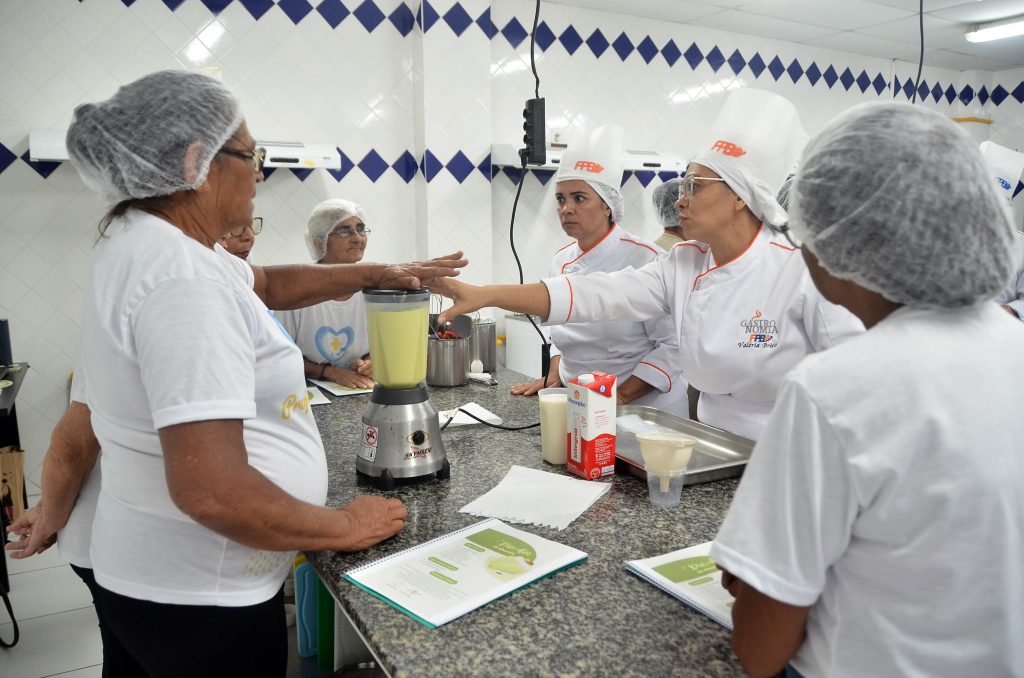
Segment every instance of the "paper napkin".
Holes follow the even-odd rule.
[[[457,409],[463,409],[490,423],[500,425],[503,420],[498,416],[474,402],[470,402],[456,409],[441,411],[439,413],[439,422],[443,427],[450,418],[454,417],[448,427],[478,424],[481,423],[470,417]]]
[[[601,497],[610,490],[610,483],[588,481],[514,465],[498,485],[491,490],[462,508],[460,512],[479,516],[496,518],[509,522],[542,526],[563,530]]]

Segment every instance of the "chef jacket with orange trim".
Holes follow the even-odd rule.
[[[573,271],[543,281],[549,291],[551,307],[546,324],[588,322],[604,319],[641,320],[671,316],[687,380],[702,393],[698,404],[698,420],[755,440],[767,421],[782,377],[807,354],[824,350],[849,337],[865,332],[862,323],[848,311],[825,300],[813,285],[802,256],[768,228],[762,227],[748,248],[735,259],[717,265],[708,246],[692,240],[675,245],[670,252],[639,269],[578,275]]]
[[[681,358],[671,319],[663,315],[643,320],[612,320],[555,326],[551,327],[552,356],[561,355],[559,372],[563,384],[585,372],[600,371],[616,375],[619,385],[632,375],[653,386],[654,390],[630,402],[631,405],[648,405],[687,417],[686,383],[681,367]],[[556,252],[551,265],[551,276],[639,269],[662,255],[652,243],[636,237],[614,224],[603,238],[589,250],[583,251],[576,241]]]

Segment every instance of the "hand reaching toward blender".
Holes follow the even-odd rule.
[[[371,286],[380,289],[414,289],[424,286],[432,285],[445,278],[459,275],[459,269],[465,267],[469,261],[463,257],[463,253],[461,251],[424,261],[397,265],[387,264],[382,266],[375,272],[376,280]]]

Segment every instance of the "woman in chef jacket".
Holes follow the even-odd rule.
[[[1020,676],[1024,667],[1024,580],[1019,569],[1024,556],[1024,465],[1020,456],[1024,422],[1018,411],[1024,397],[1024,328],[991,301],[1019,264],[1007,209],[990,187],[988,174],[973,141],[945,117],[918,105],[875,102],[856,106],[835,119],[808,145],[793,185],[791,224],[814,282],[823,295],[856,313],[868,328],[865,334],[802,362],[783,379],[778,400],[710,553],[734,597],[732,644],[749,675],[826,676]]]
[[[1024,154],[989,141],[981,142],[980,149],[990,170],[997,192],[1012,209],[1013,193],[1024,172]],[[996,300],[1010,314],[1020,319],[1024,319],[1024,266],[1015,272],[1006,286]],[[1024,250],[1024,234],[1015,231],[1015,244],[1019,250]]]
[[[583,322],[605,319],[646,319],[669,316],[673,322],[687,379],[699,391],[698,420],[756,440],[770,413],[781,378],[806,356],[863,331],[863,325],[848,311],[826,301],[814,287],[800,254],[775,227],[785,227],[786,215],[774,195],[789,172],[806,138],[793,105],[780,96],[759,90],[732,90],[710,133],[688,167],[680,191],[680,225],[688,240],[639,270],[553,277],[534,285],[476,287],[455,282],[438,284],[457,302],[445,317],[487,305],[540,315],[547,324]]]
[[[658,250],[651,244],[622,229],[623,200],[619,189],[624,168],[623,129],[617,125],[604,125],[569,145],[560,161],[555,194],[559,219],[566,234],[576,240],[562,248],[553,257],[550,275],[555,276],[640,268],[658,257]],[[617,378],[617,396],[620,404],[648,405],[685,415],[686,384],[680,366],[678,347],[670,322],[664,316],[641,320],[612,320],[551,327],[552,359],[547,379],[539,379],[513,387],[512,394],[532,395],[545,386],[559,386],[582,373],[597,371],[615,374]]]
[[[327,380],[350,388],[373,388],[373,382],[363,292],[358,292],[322,302],[310,307],[278,312],[277,317],[302,351],[306,378]],[[319,203],[312,211],[308,220],[306,243],[312,259],[321,264],[353,264],[362,260],[368,240],[367,216],[361,206],[349,200],[333,199]]]

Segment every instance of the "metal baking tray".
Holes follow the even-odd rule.
[[[684,485],[693,485],[742,475],[754,445],[753,441],[729,432],[647,406],[635,406],[625,405],[617,408],[617,418],[636,414],[645,423],[690,435],[698,440],[686,471]],[[635,433],[617,426],[616,455],[616,472],[638,476],[642,478],[646,477],[638,442]]]

